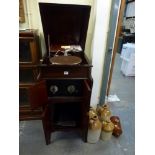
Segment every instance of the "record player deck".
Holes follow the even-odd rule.
[[[81,59],[81,58],[74,56],[58,56],[50,58],[50,62],[53,64],[60,65],[75,65],[80,64],[82,60]]]

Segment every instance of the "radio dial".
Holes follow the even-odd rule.
[[[70,85],[67,87],[67,91],[71,94],[75,93],[76,91],[76,87],[74,85]]]
[[[58,92],[58,87],[55,85],[51,85],[50,87],[50,91],[52,94],[56,94],[54,93]]]

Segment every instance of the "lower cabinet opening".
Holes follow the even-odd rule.
[[[50,119],[52,123],[55,127],[59,128],[63,127],[62,128],[66,127],[67,128],[76,128],[80,127],[81,121],[81,104],[79,103],[54,103],[56,104],[51,104],[50,107]]]

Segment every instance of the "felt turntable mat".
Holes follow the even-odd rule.
[[[82,61],[82,59],[76,56],[58,56],[50,58],[50,62],[53,64],[62,65],[76,65],[81,63]]]

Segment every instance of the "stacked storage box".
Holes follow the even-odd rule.
[[[135,76],[135,44],[133,43],[125,43],[127,44],[123,44],[123,45],[121,53],[122,62],[121,69],[122,73],[126,76]]]

